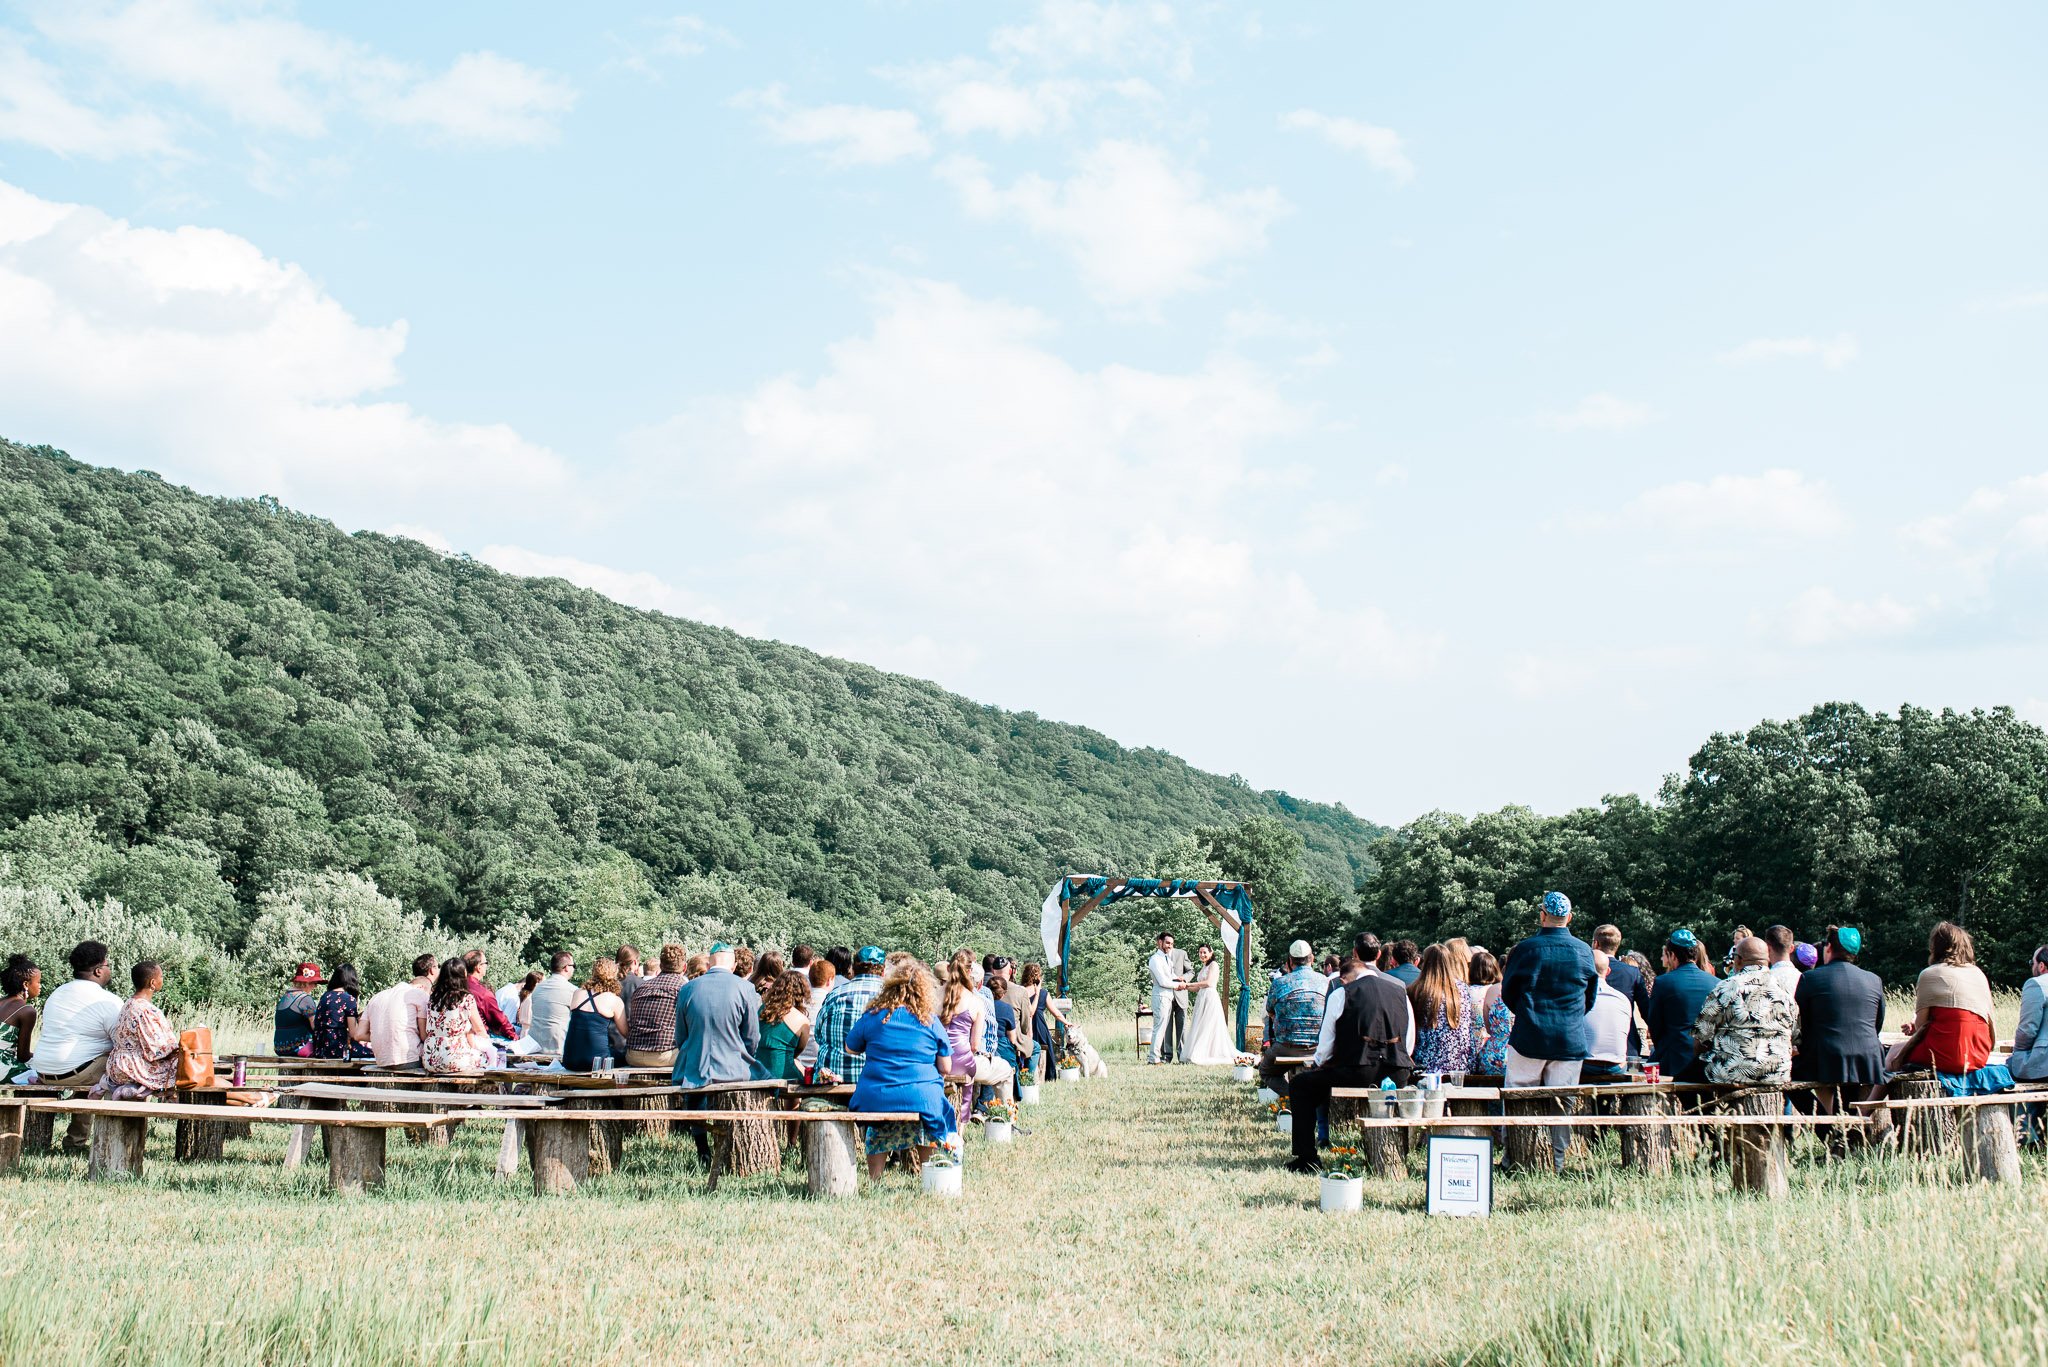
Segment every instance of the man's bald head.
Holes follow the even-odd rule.
[[[1611,958],[1606,951],[1596,948],[1591,952],[1596,972],[1601,978],[1608,977]]]
[[[1763,939],[1753,936],[1737,941],[1734,949],[1735,967],[1742,969],[1766,966],[1769,956],[1768,946]]]

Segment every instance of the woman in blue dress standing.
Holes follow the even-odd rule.
[[[847,1035],[845,1048],[866,1058],[848,1107],[855,1111],[910,1112],[922,1117],[918,1121],[870,1126],[865,1139],[870,1180],[880,1181],[890,1154],[909,1149],[918,1168],[936,1145],[949,1139],[957,1129],[957,1116],[945,1096],[943,1079],[950,1072],[951,1042],[939,1019],[939,988],[931,973],[911,955],[891,955],[881,989]]]

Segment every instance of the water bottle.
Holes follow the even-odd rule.
[[[237,1088],[245,1087],[246,1083],[246,1060],[238,1055],[234,1061],[232,1072],[232,1085]]]
[[[1392,1091],[1396,1089],[1396,1085],[1391,1077],[1383,1077],[1379,1085],[1381,1090],[1386,1091]]]

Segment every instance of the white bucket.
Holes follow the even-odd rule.
[[[922,1190],[928,1195],[956,1198],[962,1196],[963,1168],[956,1166],[943,1168],[927,1165],[921,1171]]]
[[[1388,1117],[1388,1093],[1383,1089],[1371,1093],[1365,1100],[1365,1111],[1368,1118],[1383,1119]]]
[[[991,1120],[984,1124],[984,1133],[990,1143],[1008,1144],[1014,1141],[1014,1128],[1011,1122]]]
[[[1320,1209],[1327,1213],[1356,1212],[1362,1210],[1363,1179],[1333,1176],[1325,1174],[1320,1178]]]
[[[1422,1117],[1424,1101],[1420,1092],[1413,1088],[1397,1089],[1392,1097],[1400,1119],[1418,1119]]]
[[[1261,1086],[1256,1093],[1256,1101],[1262,1106],[1278,1099],[1278,1093],[1269,1087]]]
[[[1441,1118],[1445,1113],[1446,1098],[1442,1088],[1423,1091],[1423,1100],[1422,1118],[1429,1119]]]
[[[1258,1076],[1256,1068],[1251,1065],[1234,1065],[1231,1074],[1233,1081],[1239,1083],[1248,1083],[1254,1081]]]
[[[1040,1103],[1040,1090],[1038,1084],[1024,1084],[1019,1089],[1020,1102],[1025,1105],[1036,1105]]]
[[[1063,1067],[1058,1070],[1058,1080],[1062,1082],[1078,1081],[1081,1077],[1081,1070],[1077,1068],[1067,1068]]]
[[[1283,1111],[1275,1114],[1274,1120],[1276,1132],[1283,1138],[1291,1138],[1292,1132],[1292,1117],[1290,1112]]]

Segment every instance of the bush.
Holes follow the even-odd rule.
[[[351,873],[324,872],[302,876],[280,890],[263,894],[241,960],[253,994],[262,999],[276,992],[300,961],[312,960],[328,971],[343,962],[354,964],[368,992],[408,978],[413,957],[427,951],[444,960],[466,948],[448,932],[378,891],[371,881]],[[501,980],[525,962],[524,947],[533,930],[530,921],[500,927],[493,937],[479,942]]]
[[[47,991],[70,979],[68,956],[77,943],[96,939],[110,946],[115,971],[109,989],[126,996],[129,969],[136,963],[153,959],[164,965],[165,986],[159,998],[169,1010],[204,1003],[214,1005],[247,1005],[256,1001],[235,964],[219,949],[129,909],[113,898],[91,900],[46,888],[0,887],[0,953],[26,953],[44,970]]]

